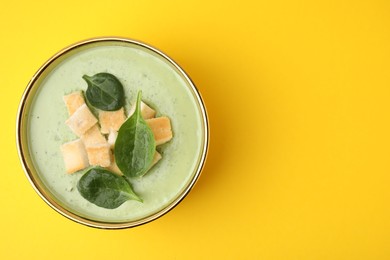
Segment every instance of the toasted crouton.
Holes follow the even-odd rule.
[[[115,160],[115,158],[112,154],[111,161],[111,162],[110,166],[106,167],[108,168],[105,168],[112,172],[120,176],[124,175],[123,174],[119,168],[118,167]]]
[[[81,139],[77,139],[77,140],[66,143],[61,146],[61,149],[63,156],[65,164],[66,172],[69,173],[73,173],[77,171],[81,170],[89,166],[89,164],[87,154],[85,148]]]
[[[141,114],[142,116],[145,120],[148,119],[155,117],[156,111],[154,110],[142,101],[140,106],[141,110]],[[136,102],[130,109],[129,114],[128,112],[128,117],[129,117],[134,113],[136,106]]]
[[[102,135],[98,126],[98,124],[95,124],[95,125],[85,132],[81,137],[81,139],[86,147],[92,146],[98,144],[102,144],[107,142],[104,136]]]
[[[107,140],[110,145],[110,148],[113,149],[114,149],[115,144],[117,136],[118,136],[118,132],[112,129],[110,129],[109,133],[108,138]]]
[[[70,116],[81,106],[86,103],[85,102],[82,92],[83,91],[77,91],[63,97],[63,99],[65,103],[68,110]]]
[[[154,135],[156,143],[156,145],[160,145],[169,141],[172,137],[172,132],[171,128],[170,119],[167,117],[157,117],[159,118],[154,118],[146,120],[147,125],[148,124],[152,131]]]
[[[108,134],[111,128],[112,130],[118,131],[120,127],[124,122],[126,119],[125,115],[124,110],[122,107],[121,109],[114,111],[99,111],[99,120],[101,127],[101,132],[104,134]]]
[[[82,135],[94,125],[97,123],[97,119],[95,117],[89,109],[86,104],[83,104],[74,112],[71,117],[67,119],[65,123],[67,124],[76,135],[80,137]]]
[[[150,168],[154,166],[162,157],[160,153],[156,151],[153,158],[152,163]]]
[[[108,143],[104,143],[106,144],[98,144],[86,147],[89,163],[91,165],[97,165],[103,167],[107,167],[111,165],[111,152],[110,147]]]

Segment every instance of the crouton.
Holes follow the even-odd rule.
[[[86,104],[83,104],[74,112],[71,117],[67,119],[65,123],[69,126],[74,133],[79,137],[82,135],[94,125],[97,123],[97,119],[95,117],[89,109]]]
[[[110,148],[113,149],[114,149],[117,136],[118,136],[118,132],[112,129],[110,129],[109,133],[108,138],[107,140],[110,145]]]
[[[107,143],[107,142],[104,136],[102,135],[98,126],[98,124],[95,124],[95,125],[85,132],[81,137],[81,139],[84,143],[85,147],[94,146],[92,145]]]
[[[111,158],[111,162],[110,166],[106,167],[106,169],[120,176],[124,175],[123,174],[119,168],[118,167],[116,163],[114,155],[113,154]]]
[[[170,119],[167,117],[157,117],[159,118],[154,118],[146,120],[147,125],[148,124],[152,131],[155,139],[156,145],[160,145],[169,141],[172,137],[172,132],[171,128]]]
[[[114,111],[99,111],[99,120],[101,127],[101,132],[104,134],[109,134],[110,129],[114,129],[112,130],[118,131],[120,127],[124,122],[126,119],[125,115],[124,110],[122,107],[121,109]]]
[[[162,157],[160,153],[156,151],[153,158],[152,163],[150,168],[154,166]]]
[[[141,114],[142,116],[145,120],[147,119],[154,118],[156,113],[156,111],[154,110],[146,104],[145,103],[141,101],[141,105],[140,106],[141,110]],[[133,114],[135,110],[136,104],[133,104],[133,105],[130,109],[128,116],[129,117]]]
[[[88,158],[83,142],[80,140],[82,139],[79,139],[66,143],[61,146],[61,152],[62,152],[65,164],[65,168],[67,173],[73,173],[77,171],[81,170],[89,166]]]
[[[105,144],[99,144],[93,145],[86,147],[89,163],[91,165],[95,165],[103,167],[107,167],[111,165],[111,152],[110,147],[108,143],[103,143]]]
[[[82,91],[77,91],[63,97],[63,99],[67,108],[68,112],[70,116],[81,106],[86,103],[85,102],[84,97]]]

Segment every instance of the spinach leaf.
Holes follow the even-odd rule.
[[[96,108],[107,111],[112,111],[117,110],[123,106],[124,102],[124,92],[123,87],[119,80],[113,75],[108,73],[98,73],[91,77],[86,75],[85,74],[82,78],[87,82],[88,86],[86,93],[86,97],[89,103]]]
[[[140,107],[142,94],[140,90],[138,93],[135,112],[123,123],[118,132],[118,135],[115,144],[114,152],[117,164],[120,170],[128,177],[139,177],[145,174],[151,165],[154,155],[156,146],[154,136],[152,131],[141,115],[141,109]]]
[[[99,167],[95,167],[87,171],[80,179],[78,183],[77,188],[81,195],[90,202],[100,207],[109,209],[113,209],[118,207],[122,204],[128,200],[136,200],[142,202],[142,201],[134,192],[129,182],[123,177],[116,175],[105,169]]]

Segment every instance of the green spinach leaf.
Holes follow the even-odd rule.
[[[96,108],[107,111],[112,111],[120,109],[124,103],[124,92],[123,87],[119,80],[113,75],[108,73],[98,73],[91,77],[86,75],[85,74],[82,78],[87,82],[88,86],[86,93],[86,97],[89,103]]]
[[[142,202],[142,201],[133,190],[129,182],[123,177],[116,175],[105,169],[99,167],[95,167],[87,171],[80,179],[78,183],[77,188],[81,195],[90,202],[100,207],[109,209],[113,209],[118,207],[128,200],[136,200]]]
[[[145,174],[151,165],[154,155],[156,146],[154,136],[152,131],[143,118],[141,114],[141,109],[140,107],[142,94],[140,90],[138,93],[135,112],[123,123],[118,132],[118,135],[115,144],[115,153],[116,162],[120,170],[128,177],[139,177]]]

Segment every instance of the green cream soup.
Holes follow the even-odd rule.
[[[38,82],[39,86],[30,107],[27,123],[27,141],[32,163],[39,177],[47,189],[64,208],[81,216],[98,221],[111,222],[131,221],[147,217],[166,207],[179,196],[192,180],[197,170],[201,158],[204,135],[202,124],[201,112],[193,91],[178,70],[170,63],[157,54],[141,46],[133,45],[114,46],[96,45],[91,47],[74,50],[54,66],[44,78]],[[64,162],[60,149],[61,144],[78,139],[64,122],[69,116],[63,100],[63,96],[77,90],[86,90],[88,84],[82,79],[83,75],[93,75],[100,72],[107,72],[116,76],[122,83],[125,91],[127,112],[135,101],[137,92],[141,89],[143,100],[157,111],[157,116],[166,116],[170,118],[173,132],[173,140],[156,148],[162,154],[162,158],[144,177],[131,179],[134,191],[143,199],[143,203],[131,200],[126,202],[116,209],[107,209],[99,207],[89,202],[80,195],[77,189],[77,183],[83,173],[66,174]]]

